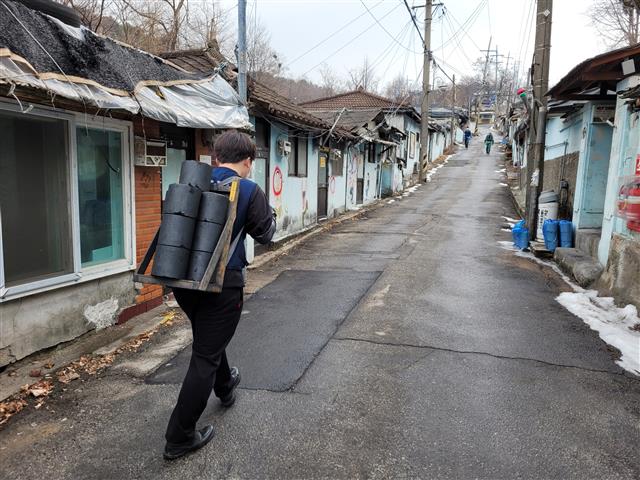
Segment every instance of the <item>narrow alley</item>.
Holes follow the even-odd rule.
[[[197,453],[171,463],[161,460],[164,430],[188,362],[189,348],[142,378],[114,365],[107,373],[50,399],[50,410],[27,411],[9,423],[0,439],[2,479],[34,478],[61,479],[102,478],[170,479],[202,478],[639,478],[640,462],[637,455],[640,381],[614,364],[615,354],[590,328],[554,300],[568,286],[552,270],[500,248],[499,242],[511,239],[502,218],[516,216],[507,189],[501,185],[501,153],[483,154],[478,136],[467,150],[462,149],[411,195],[392,200],[303,243],[292,253],[251,272],[251,285],[261,286],[248,300],[228,357],[243,373],[236,406],[224,412],[213,396],[201,421],[213,423],[217,431],[213,441]]]

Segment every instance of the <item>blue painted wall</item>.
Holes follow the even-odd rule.
[[[612,235],[616,233],[640,240],[640,233],[631,231],[627,228],[625,219],[616,217],[616,205],[622,177],[634,174],[636,157],[640,152],[640,112],[629,112],[626,100],[618,97],[616,105],[615,124],[608,173],[601,238],[598,253],[598,258],[601,264],[606,265],[608,260]],[[618,83],[616,91],[622,91],[640,84],[640,76],[636,75],[628,78]]]
[[[602,226],[610,155],[612,142],[613,130],[611,126],[605,123],[592,123],[593,114],[596,103],[590,102],[584,106],[583,110],[581,150],[578,167],[573,220],[574,228],[598,228]]]

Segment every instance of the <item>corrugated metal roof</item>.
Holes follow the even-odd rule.
[[[256,108],[279,118],[291,121],[301,128],[310,127],[321,130],[327,130],[332,126],[316,116],[312,115],[303,108],[261,83],[249,77],[248,82],[248,96],[251,108]],[[223,63],[228,63],[233,69],[233,65],[224,58],[214,44],[204,49],[176,51],[161,54],[162,57],[188,71],[207,73],[212,71]],[[225,76],[230,80],[235,80],[236,76],[230,69],[225,69]],[[343,136],[349,134],[344,131],[337,131]]]

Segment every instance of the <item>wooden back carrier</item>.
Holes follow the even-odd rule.
[[[155,276],[145,274],[155,253],[158,244],[159,228],[134,276],[134,281],[143,283],[158,284],[171,287],[219,293],[222,289],[225,274],[230,254],[232,233],[237,211],[240,179],[236,177],[231,183],[216,186],[216,193],[226,194],[229,198],[227,217],[221,234],[201,281],[181,280]],[[238,244],[234,241],[234,247]]]

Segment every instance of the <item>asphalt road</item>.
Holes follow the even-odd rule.
[[[562,478],[591,479],[640,477],[640,379],[622,371],[614,362],[615,353],[591,330],[554,300],[567,287],[553,271],[499,248],[498,241],[509,239],[502,216],[515,216],[507,189],[501,185],[500,156],[481,154],[479,139],[467,151],[463,150],[414,193],[313,238],[253,276],[270,283],[245,302],[246,313],[230,348],[230,361],[240,367],[244,377],[235,407],[223,412],[213,398],[202,420],[216,425],[216,438],[199,453],[172,463],[161,460],[164,430],[188,359],[188,349],[143,380],[117,372],[75,387],[50,403],[55,412],[41,410],[17,417],[0,435],[0,478],[95,479],[128,478],[153,479],[213,478],[280,479],[319,478],[447,478],[465,479]]]

